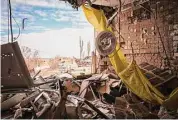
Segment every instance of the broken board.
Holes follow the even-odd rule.
[[[33,83],[30,75],[28,70],[21,52],[19,46],[17,42],[12,42],[14,43],[9,43],[1,45],[1,92],[17,91],[27,89],[33,86]]]

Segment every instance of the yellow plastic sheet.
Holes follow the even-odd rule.
[[[147,101],[153,102],[157,103],[162,104],[165,97],[153,86],[151,84],[141,71],[134,60],[128,66],[128,63],[121,50],[119,46],[120,45],[117,45],[115,51],[111,54],[109,55],[110,59],[111,62],[116,72],[127,87],[131,89],[130,90],[141,98]],[[82,8],[85,15],[88,21],[93,25],[95,29],[101,31],[105,31],[107,30],[113,32],[110,26],[108,29],[106,26],[106,19],[104,14],[102,10],[98,10],[90,7],[90,8],[83,5]]]
[[[136,63],[137,62],[133,60],[126,69],[119,73],[119,76],[122,80],[126,86],[130,88],[132,92],[141,97],[142,99],[152,101],[150,102],[158,103],[162,104],[163,100],[165,99],[163,95],[154,87],[151,84],[144,75],[141,71]]]
[[[83,5],[82,8],[86,17],[88,21],[88,22],[92,24],[96,30],[103,31],[107,30],[111,31],[111,27],[107,28],[106,23],[106,21],[105,16],[102,10],[98,10],[90,7],[87,7]]]
[[[164,101],[163,104],[164,107],[169,109],[172,110],[177,110],[178,108],[178,88],[176,88],[169,96],[169,98]]]

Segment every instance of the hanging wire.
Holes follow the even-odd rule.
[[[12,1],[8,0],[9,4],[9,8],[8,6],[10,13],[10,24],[11,36],[11,42],[13,42],[13,35],[12,22],[12,15],[11,6],[11,2]]]
[[[19,38],[19,37],[21,33],[19,24],[18,24],[13,15],[12,16],[12,17],[16,24],[18,28],[18,36],[13,39],[16,40]]]
[[[7,6],[8,18],[8,44],[9,42],[9,4],[7,0]]]
[[[23,18],[22,23],[22,28],[24,31],[25,27],[25,20],[27,20],[27,18]]]
[[[124,39],[120,32],[120,19],[119,20],[119,32],[114,26],[114,25],[111,26],[113,30],[114,29],[119,35],[119,43],[121,38],[124,40]],[[119,0],[119,18],[120,18],[121,8],[123,4],[122,4],[121,0]],[[121,48],[120,46],[111,57],[110,55],[109,58],[115,57],[113,56],[118,53],[118,52]],[[117,16],[117,18],[118,18],[118,17]],[[118,19],[117,20],[118,22]]]
[[[121,37],[120,35],[122,33],[120,32],[121,30],[121,24],[120,20],[121,8],[122,7],[121,3],[122,5],[121,0],[119,0],[119,16],[117,18],[119,19],[117,19],[119,26],[119,42]]]
[[[19,38],[20,34],[20,26],[19,25],[12,14],[11,7],[11,5],[10,0],[7,2],[8,6],[8,44],[9,42],[9,11],[10,13],[10,20],[11,34],[11,42],[12,42],[17,39]],[[15,22],[19,30],[18,31],[18,36],[14,38],[13,35],[12,22],[12,17]]]
[[[131,42],[132,55],[132,61],[136,60],[135,59],[135,56],[133,47],[133,43]]]

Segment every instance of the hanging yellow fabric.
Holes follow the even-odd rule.
[[[108,28],[107,29],[105,16],[102,10],[92,9],[94,8],[87,7],[83,5],[82,8],[86,17],[88,21],[88,22],[92,24],[96,30],[102,31],[107,30],[111,31],[111,27]]]
[[[155,87],[151,85],[151,84],[144,75],[141,71],[134,60],[128,66],[128,62],[127,62],[125,57],[120,48],[118,44],[116,47],[116,48],[113,53],[109,55],[110,59],[111,62],[116,72],[122,80],[127,87],[131,89],[130,90],[141,98],[148,101],[157,103],[162,104],[162,103],[165,98]],[[105,31],[107,30],[113,32],[110,26],[108,29],[106,26],[106,19],[104,14],[102,10],[98,10],[90,7],[87,7],[83,5],[82,8],[85,15],[88,21],[93,25],[95,29],[101,31]]]
[[[154,88],[141,71],[136,63],[137,62],[133,60],[128,66],[126,69],[119,73],[119,77],[121,78],[124,83],[125,84],[130,88],[132,92],[141,97],[142,99],[151,101],[151,102],[163,104],[162,103],[164,99],[164,97],[155,87]]]
[[[178,108],[178,86],[176,89],[172,91],[173,92],[169,95],[168,99],[165,100],[162,105],[166,108],[170,109],[171,110],[177,110]]]
[[[83,5],[82,8],[85,15],[88,21],[88,22],[92,24],[96,30],[101,31],[112,31],[112,28],[110,27],[107,28],[106,23],[106,19],[104,14],[102,10],[98,10],[90,7],[87,7]],[[117,72],[118,73],[125,69],[127,67],[128,63],[127,63],[125,58],[124,55],[120,49],[119,45],[116,45],[116,48],[110,56],[111,56],[110,60],[112,61],[112,64]],[[116,60],[118,61],[115,61]],[[123,64],[120,64],[121,63]]]

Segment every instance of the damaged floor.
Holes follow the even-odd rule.
[[[3,94],[1,96],[1,113],[3,119],[21,118],[26,119],[38,118],[43,119],[113,119],[117,118],[126,119],[145,118],[149,119],[156,118],[177,118],[178,116],[177,111],[167,111],[164,107],[145,102],[140,99],[126,88],[119,78],[117,78],[111,74],[95,74],[90,77],[88,76],[77,76],[81,79],[75,78],[68,78],[66,77],[60,78],[57,76],[51,76],[44,78],[41,76],[37,77],[34,83],[42,84],[37,87],[33,88],[30,92],[23,93]]]
[[[20,52],[21,51],[17,52],[19,49],[17,42],[8,44],[2,46],[2,50],[7,53],[11,52],[13,54],[12,58],[14,58],[13,63],[17,65],[16,68],[11,67],[11,72],[14,73],[13,75],[19,77],[20,76],[25,78],[29,77],[32,83],[31,87],[27,87],[31,83],[26,79],[22,79],[24,83],[19,81],[15,84],[9,81],[10,79],[4,78],[5,72],[2,72],[2,80],[1,109],[1,119],[15,119],[19,118],[24,119],[130,119],[130,118],[134,119],[138,118],[147,119],[170,118],[168,119],[178,118],[178,113],[177,109],[167,109],[163,106],[144,101],[138,97],[127,88],[116,74],[107,70],[100,74],[87,75],[73,76],[68,73],[60,76],[54,75],[47,77],[39,76],[38,73],[32,77],[28,74],[23,71],[27,65],[21,63],[24,62]],[[172,91],[178,85],[176,76],[171,75],[168,71],[157,68],[147,63],[143,63],[139,65],[141,69],[153,85],[155,85],[160,91],[166,95],[169,95]],[[8,59],[5,53],[3,53],[2,60],[3,65],[2,69],[7,68],[6,64]],[[22,86],[25,88],[19,90],[20,86]],[[17,73],[13,72],[19,68]],[[172,103],[173,106],[178,103]],[[19,75],[20,71],[22,73]]]
[[[178,80],[177,76],[171,73],[170,69],[161,69],[147,62],[142,62],[138,67],[148,80],[149,85],[142,82],[141,76],[136,82],[136,77],[138,77],[138,71],[131,75],[132,74],[121,75],[121,76],[129,79],[122,79],[117,76],[121,73],[119,72],[115,73],[108,69],[105,70],[100,74],[83,75],[75,76],[69,73],[64,74],[60,76],[56,75],[51,75],[47,77],[38,75],[40,71],[33,76],[29,72],[26,65],[17,42],[13,42],[7,44],[1,45],[1,61],[2,65],[1,80],[1,118],[4,119],[173,119],[178,118]],[[151,89],[150,84],[166,97],[164,103],[160,105],[160,104],[148,101],[146,98],[148,94],[153,98],[160,97],[155,94],[158,94]],[[129,87],[134,86],[133,84],[129,85],[122,83],[129,80],[133,83],[139,83],[140,81],[143,83],[141,87],[136,87],[137,91],[144,94],[144,92],[138,90],[144,89],[147,93],[145,99],[143,99],[137,95]],[[107,30],[105,27],[110,25],[113,18],[118,14],[120,15],[118,11],[111,17],[110,10],[104,7],[104,12],[109,11],[105,16],[109,18],[107,25],[100,26],[102,29]],[[133,69],[128,69],[123,65],[124,61],[120,60],[119,54],[114,61],[114,63],[121,63],[115,69],[123,67],[124,69],[119,71],[125,71],[125,69],[133,72]],[[101,6],[91,5],[99,16]],[[145,12],[143,11],[142,19],[148,19],[151,14],[145,14],[149,11]],[[83,9],[87,11],[86,13],[94,13],[88,9],[83,7]],[[138,17],[132,16],[131,23]],[[132,56],[134,61],[134,51],[132,48]],[[74,8],[77,7],[75,3],[72,2]],[[144,33],[142,37],[147,33],[143,28]],[[137,31],[136,27],[135,29],[131,31]],[[111,45],[114,49],[117,47]],[[111,10],[115,12],[115,8]],[[99,22],[96,26],[99,27]],[[117,42],[112,43],[116,45]],[[117,52],[121,50],[118,48]],[[133,66],[138,64],[131,64]]]

